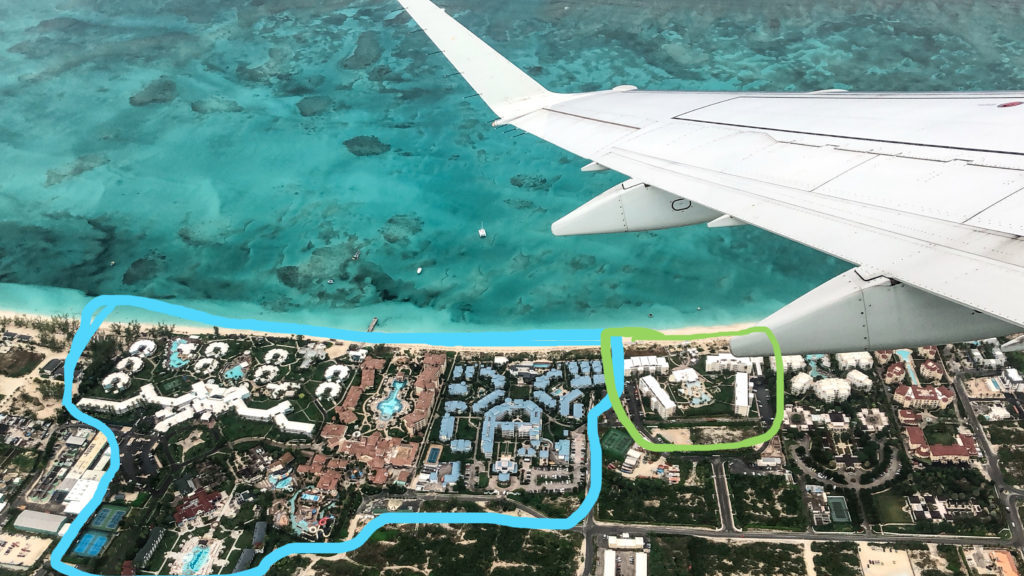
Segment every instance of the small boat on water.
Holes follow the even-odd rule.
[[[352,260],[354,261],[359,259],[361,255],[361,251],[358,249],[357,249],[352,256]]]
[[[485,238],[487,237],[487,233],[485,229],[481,223],[481,226],[478,232],[480,238]]]
[[[417,275],[419,275],[421,274],[423,269],[422,267],[418,267],[416,271]]]

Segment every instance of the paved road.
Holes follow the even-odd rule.
[[[1024,492],[1007,484],[998,463],[998,458],[994,452],[970,402],[961,376],[957,375],[954,380],[954,388],[959,399],[962,404],[970,426],[975,436],[977,445],[980,446],[986,458],[986,466],[990,477],[997,492],[997,496],[1011,522],[1010,527],[1012,544],[1019,548],[1024,546],[1024,530],[1018,508],[1019,502]]]
[[[720,458],[712,458],[712,468],[721,524],[721,529],[725,532],[737,532],[734,522],[729,494],[726,467],[725,463]]]

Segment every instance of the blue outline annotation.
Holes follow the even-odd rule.
[[[107,294],[91,300],[83,309],[80,328],[74,336],[64,370],[65,387],[62,402],[72,417],[104,433],[111,449],[110,466],[103,476],[92,498],[71,524],[50,554],[50,564],[56,571],[68,576],[96,576],[62,561],[88,520],[101,504],[111,481],[120,466],[119,452],[116,439],[110,428],[100,420],[83,412],[72,403],[72,380],[77,362],[86,346],[108,315],[118,306],[128,306],[221,328],[313,336],[377,344],[422,344],[436,346],[466,346],[467,333],[371,333],[287,323],[227,318],[143,297]],[[587,493],[579,508],[567,518],[530,518],[487,512],[391,512],[375,517],[350,540],[324,543],[289,543],[266,554],[257,566],[239,572],[239,576],[263,576],[273,563],[293,554],[335,554],[353,551],[369,540],[375,531],[389,524],[433,524],[438,523],[487,524],[526,529],[569,530],[584,520],[595,504],[601,489],[602,455],[597,428],[598,417],[612,407],[607,395],[592,408],[587,417],[587,434],[590,451],[590,473]],[[473,346],[503,347],[576,345],[600,347],[600,330],[551,330],[508,332],[483,332],[471,334]],[[623,362],[622,338],[617,338],[611,350],[616,373],[620,375]],[[622,382],[616,382],[621,395]]]

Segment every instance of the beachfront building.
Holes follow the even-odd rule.
[[[673,370],[669,377],[669,382],[674,383],[695,383],[699,381],[699,375],[691,366],[686,368]]]
[[[651,399],[651,405],[653,410],[662,418],[669,418],[676,410],[677,406],[676,404],[653,376],[647,375],[641,378],[639,383],[640,391],[643,396]]]
[[[286,400],[269,409],[257,409],[249,407],[244,401],[251,395],[246,384],[230,387],[222,387],[209,380],[193,383],[191,392],[175,397],[162,396],[151,383],[141,386],[138,395],[119,401],[91,398],[84,398],[77,403],[80,408],[118,414],[122,414],[144,404],[157,405],[163,408],[155,414],[156,422],[153,430],[163,434],[173,427],[198,417],[208,419],[233,409],[243,419],[262,421],[272,421],[284,432],[296,434],[311,435],[315,424],[289,420],[285,415],[292,410],[291,403]]]
[[[623,366],[623,373],[625,377],[629,377],[645,375],[659,374],[663,375],[669,373],[669,365],[665,357],[645,356],[638,356],[624,359]]]
[[[541,435],[541,408],[531,400],[516,399],[509,400],[490,409],[484,415],[481,431],[480,448],[485,457],[489,459],[494,457],[494,444],[496,436],[500,434],[503,439],[528,439],[533,448],[539,448]]]
[[[738,372],[735,376],[734,401],[734,414],[745,417],[749,415],[750,405],[750,389],[749,385],[748,374],[744,372]]]
[[[721,372],[725,371],[750,373],[754,371],[755,367],[755,360],[760,363],[760,359],[746,358],[740,358],[728,353],[723,353],[714,355],[708,355],[705,360],[705,370],[708,372]]]

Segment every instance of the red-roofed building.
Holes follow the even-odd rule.
[[[900,424],[919,424],[922,420],[922,416],[916,411],[908,409],[899,409],[897,413]]]
[[[955,435],[955,443],[951,445],[932,445],[927,442],[924,432],[920,427],[911,425],[905,427],[909,448],[914,457],[936,463],[964,463],[979,455],[975,440],[972,436],[961,434]]]
[[[918,408],[945,409],[954,400],[955,396],[952,390],[944,386],[914,386],[900,385],[895,389],[893,399],[905,408],[913,407]]]
[[[186,521],[209,513],[214,509],[221,498],[221,494],[199,490],[190,495],[181,503],[176,507],[173,517],[176,523],[180,524]]]
[[[942,378],[944,374],[940,364],[934,360],[926,360],[920,365],[919,373],[922,377],[928,380],[938,380]]]
[[[886,384],[897,384],[903,382],[907,374],[905,363],[901,362],[896,362],[888,366],[885,371],[884,380]]]
[[[885,366],[890,361],[894,354],[893,350],[878,350],[873,353],[879,366]]]
[[[935,346],[925,346],[917,348],[917,351],[920,356],[928,360],[936,360],[938,357],[938,348]]]

